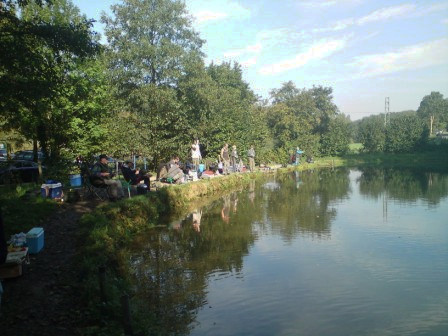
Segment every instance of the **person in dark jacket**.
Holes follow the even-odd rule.
[[[132,185],[136,185],[140,183],[142,180],[148,187],[149,189],[150,185],[150,175],[143,170],[138,169],[134,169],[133,162],[131,161],[126,161],[122,168],[121,168],[123,176],[126,181],[131,183]]]
[[[99,160],[94,166],[91,173],[93,178],[97,178],[110,188],[111,200],[114,200],[123,198],[123,190],[121,182],[118,180],[112,180],[113,174],[111,170],[108,165],[108,156],[103,154],[99,156]]]

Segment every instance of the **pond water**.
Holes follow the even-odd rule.
[[[398,169],[342,169],[282,174],[263,182],[252,183],[245,190],[234,192],[199,209],[184,218],[172,221],[167,226],[154,229],[139,238],[131,257],[130,268],[135,284],[135,303],[141,327],[156,334],[207,335],[448,335],[448,173]]]

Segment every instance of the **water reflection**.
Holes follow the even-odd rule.
[[[350,190],[349,185],[349,169],[332,170],[319,171],[308,171],[300,173],[295,172],[282,176],[277,179],[277,183],[281,183],[281,192],[268,188],[265,192],[265,209],[268,221],[265,222],[268,228],[277,232],[287,241],[293,239],[299,234],[305,234],[322,239],[328,239],[331,234],[330,228],[331,222],[336,217],[336,210],[335,205],[337,201],[347,197]]]
[[[446,174],[424,171],[417,169],[398,169],[361,168],[361,175],[358,179],[361,194],[376,199],[380,198],[385,194],[391,199],[406,203],[414,203],[421,200],[430,206],[435,206],[439,204],[441,200],[448,195],[448,177]]]
[[[364,168],[354,174],[348,169],[296,172],[280,175],[264,183],[251,182],[246,190],[229,194],[180,218],[172,220],[169,226],[151,230],[138,240],[130,264],[136,292],[134,305],[138,305],[140,327],[147,332],[159,335],[174,334],[178,335],[189,334],[194,326],[199,309],[209,309],[208,292],[211,281],[216,281],[229,277],[244,278],[243,267],[245,257],[249,256],[262,236],[280,237],[282,241],[291,245],[298,236],[306,239],[328,241],[332,239],[331,228],[340,209],[339,205],[353,195],[353,188],[359,188],[355,191],[368,198],[379,199],[386,193],[392,198],[407,202],[422,200],[436,207],[448,193],[448,176],[435,173]],[[382,265],[372,265],[377,271]]]

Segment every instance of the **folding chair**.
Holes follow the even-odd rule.
[[[110,198],[109,188],[106,184],[102,183],[99,179],[92,176],[89,167],[85,163],[81,169],[81,171],[83,182],[83,193],[84,197],[89,198],[96,198],[102,201]]]

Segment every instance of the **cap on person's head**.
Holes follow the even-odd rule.
[[[99,156],[99,160],[106,159],[108,159],[108,156],[104,154],[102,154]]]

